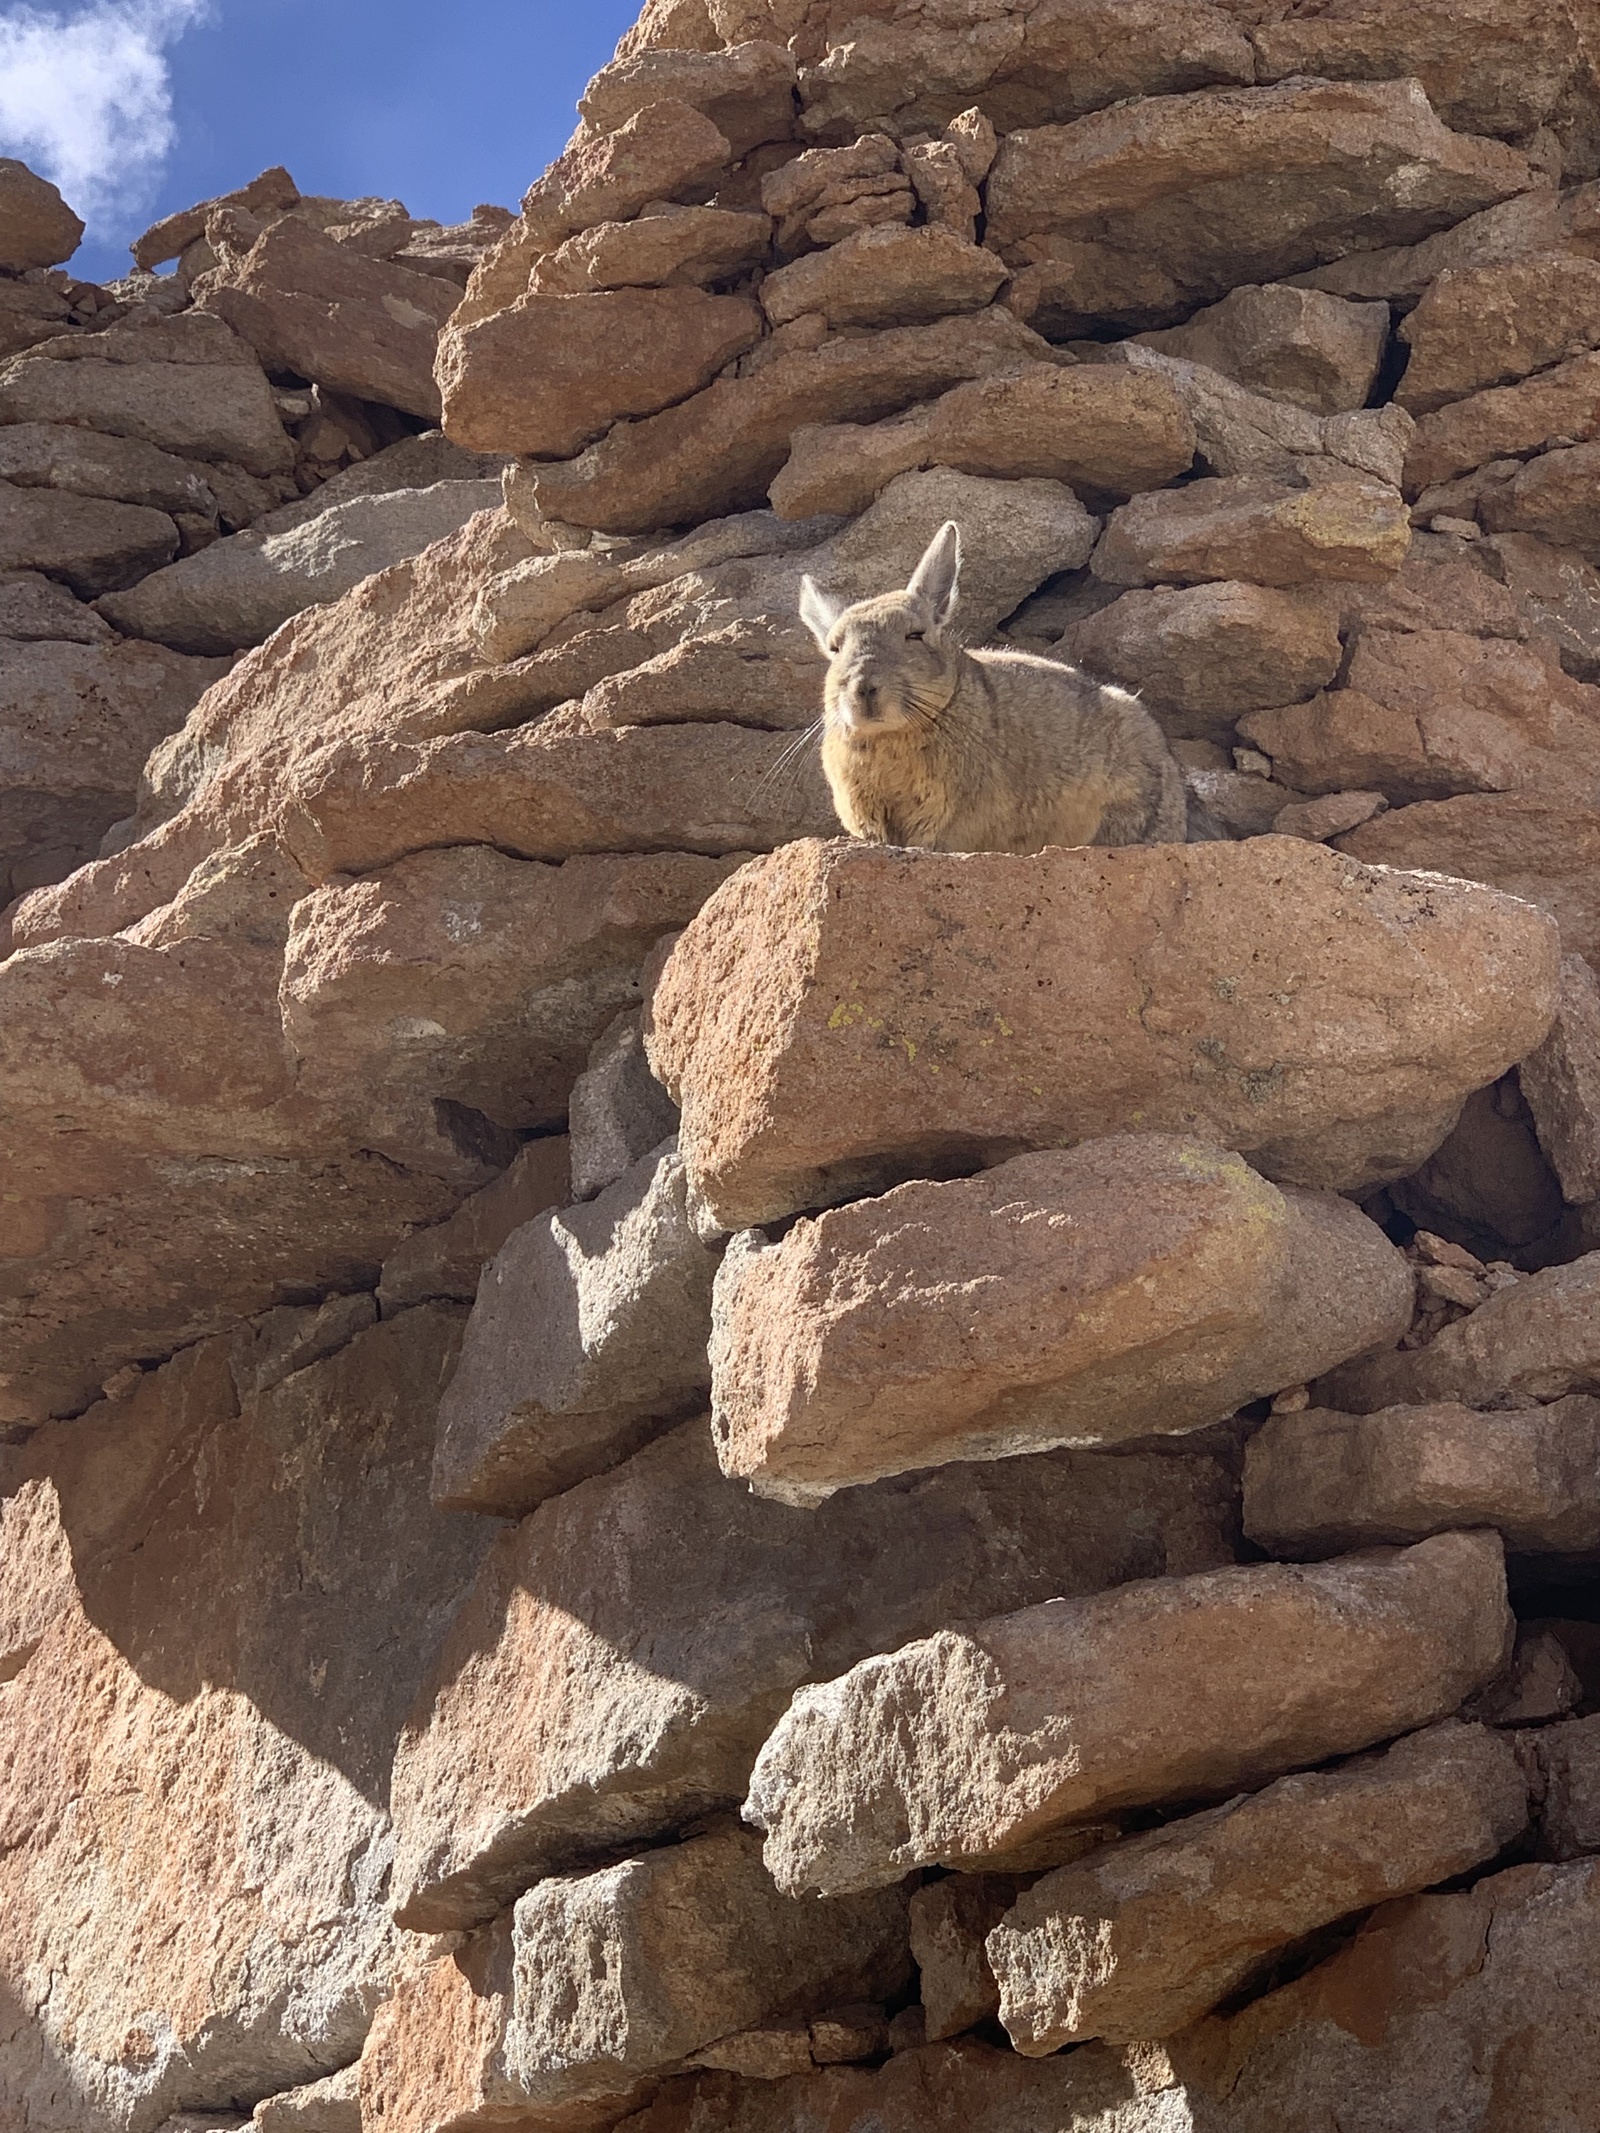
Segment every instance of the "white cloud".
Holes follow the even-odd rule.
[[[166,47],[208,12],[209,0],[97,0],[68,14],[0,1],[0,153],[18,157],[49,178],[92,227],[118,212],[143,207],[174,137]]]

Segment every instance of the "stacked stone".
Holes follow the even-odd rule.
[[[0,2076],[24,2133],[374,2133],[923,2133],[1297,2133],[1329,2124],[1585,2129],[1600,2089],[1600,2046],[1581,2012],[1600,1908],[1600,1488],[1600,1092],[1589,791],[1600,609],[1580,518],[1496,522],[1519,481],[1582,481],[1580,431],[1493,426],[1580,366],[1600,104],[1590,0],[1550,7],[1087,0],[956,10],[782,0],[655,0],[438,337],[442,424],[456,450],[509,456],[503,504],[277,630],[151,756],[120,848],[14,904],[0,977],[0,1107],[7,1147],[0,1579]],[[803,573],[843,599],[899,583],[946,516],[966,533],[965,626],[1141,687],[1227,837],[1193,846],[941,856],[840,843],[812,754],[819,665],[793,614]],[[213,328],[305,378],[330,314],[318,217],[242,197],[157,235]],[[423,272],[380,213],[355,257]]]
[[[433,366],[437,337],[475,263],[510,217],[491,209],[457,231],[413,221],[397,201],[306,199],[281,168],[226,197],[168,219],[135,243],[136,272],[103,288],[59,270],[84,231],[53,187],[14,161],[0,163],[0,672],[0,901],[61,878],[96,853],[133,810],[143,760],[242,651],[309,604],[331,601],[373,572],[418,551],[496,500],[500,459],[463,452],[440,435]]]

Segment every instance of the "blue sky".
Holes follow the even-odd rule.
[[[304,192],[400,197],[414,214],[459,221],[481,200],[515,208],[523,191],[561,149],[576,122],[575,99],[638,13],[639,0],[453,0],[82,0],[0,0],[0,153],[20,157],[53,178],[91,227],[73,269],[102,280],[128,272],[127,244],[148,223],[173,210],[238,186],[269,164],[285,163]]]

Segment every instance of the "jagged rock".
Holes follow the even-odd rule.
[[[1600,190],[1590,183],[1564,191],[1546,186],[1516,196],[1410,246],[1357,252],[1296,277],[1297,285],[1337,294],[1354,301],[1384,300],[1409,310],[1444,272],[1512,262],[1535,253],[1567,252],[1594,257]]]
[[[1389,1407],[1363,1416],[1319,1409],[1272,1416],[1251,1442],[1246,1453],[1244,1516],[1249,1537],[1275,1555],[1323,1555],[1378,1544],[1411,1542],[1450,1528],[1494,1526],[1516,1553],[1582,1555],[1600,1548],[1600,1492],[1594,1480],[1600,1455],[1600,1400],[1576,1394],[1551,1403],[1483,1414],[1453,1402]]]
[[[1235,582],[1184,588],[1128,591],[1094,616],[1066,631],[1060,650],[1099,678],[1136,690],[1170,735],[1230,741],[1238,720],[1247,712],[1293,703],[1327,686],[1338,673],[1343,657],[1336,604],[1320,591],[1282,590]]]
[[[47,488],[21,487],[0,479],[0,569],[37,571],[62,578],[78,594],[87,597],[131,584],[173,558],[179,547],[179,532],[171,517],[161,511]]]
[[[817,511],[863,510],[892,479],[910,469],[940,466],[994,478],[1056,478],[1096,496],[1120,497],[1169,482],[1188,469],[1194,455],[1194,430],[1176,393],[1164,380],[1125,374],[1108,366],[1069,368],[1040,363],[962,386],[903,415],[869,427],[852,424],[803,426],[796,431],[789,459],[769,488],[773,506],[782,516],[799,519]]]
[[[11,273],[53,266],[73,255],[84,233],[85,223],[65,203],[56,187],[14,158],[0,158],[0,270]]]
[[[1415,1892],[1482,1864],[1523,1833],[1528,1821],[1528,1788],[1513,1747],[1503,1736],[1451,1722],[1405,1738],[1383,1754],[1324,1773],[1288,1777],[1221,1807],[1105,1848],[1034,1883],[987,1938],[987,1955],[1000,1987],[1000,2017],[1018,2051],[1037,2057],[1098,2035],[1119,2043],[1166,2037],[1194,2022],[1243,1984],[1270,1951],[1372,1904]]]
[[[1065,1600],[915,1643],[796,1696],[756,1760],[744,1816],[766,1832],[765,1861],[783,1890],[835,1893],[884,1885],[927,1862],[985,1868],[1056,1828],[1133,1806],[1222,1795],[1441,1719],[1500,1669],[1512,1646],[1498,1536],[1448,1533],[1408,1549],[1305,1567],[1258,1565],[1133,1585],[1092,1599]]]
[[[985,1940],[1028,1886],[1025,1876],[953,1874],[924,1884],[912,1893],[909,1911],[911,1948],[917,1965],[927,2041],[958,2035],[1000,2014],[1000,1992],[985,1951]],[[1106,1840],[1115,1834],[1115,1825],[1106,1825]],[[1092,1847],[1098,1840],[1092,1833],[1086,1842]]]
[[[1426,1348],[1383,1355],[1333,1371],[1317,1389],[1327,1404],[1363,1414],[1392,1406],[1458,1401],[1475,1408],[1555,1401],[1600,1382],[1600,1320],[1595,1301],[1600,1292],[1600,1253],[1591,1253],[1569,1264],[1551,1267],[1495,1294],[1468,1317],[1447,1325]]]
[[[811,253],[771,273],[760,286],[761,305],[772,325],[781,326],[803,316],[820,315],[832,327],[913,326],[945,315],[983,310],[1007,276],[1005,266],[996,255],[935,224],[916,229],[894,224],[863,230],[824,250]]]
[[[648,49],[614,61],[594,76],[578,105],[586,124],[599,132],[614,131],[663,98],[674,98],[706,115],[727,137],[735,160],[764,143],[789,139],[793,131],[796,64],[781,42],[757,40],[732,43],[727,50],[704,53]]]
[[[251,2121],[263,2133],[361,2133],[358,2067],[354,2064],[322,2080],[283,2092],[256,2105]]]
[[[1199,458],[1218,477],[1247,476],[1285,481],[1298,488],[1311,479],[1347,481],[1352,474],[1399,487],[1407,452],[1417,428],[1411,416],[1394,405],[1323,417],[1249,389],[1216,370],[1127,340],[1104,352],[1107,365],[1166,380],[1178,395],[1195,427]]]
[[[54,340],[0,368],[0,423],[62,424],[134,439],[180,457],[230,463],[261,477],[288,470],[295,457],[267,382],[253,352],[220,320],[192,315],[114,326],[107,331]]]
[[[459,529],[474,513],[499,507],[498,481],[460,481],[353,496],[282,530],[253,527],[150,574],[107,600],[101,610],[120,630],[189,652],[217,654],[254,646],[307,606],[330,604],[365,579],[393,566]]]
[[[1511,1660],[1500,1677],[1466,1702],[1461,1713],[1465,1719],[1499,1727],[1520,1727],[1566,1716],[1581,1699],[1584,1687],[1560,1638],[1548,1628],[1533,1626],[1519,1629]]]
[[[535,265],[529,291],[541,295],[574,295],[606,290],[700,284],[733,278],[766,257],[772,235],[769,216],[703,206],[661,207],[630,222],[604,223],[571,238]]]
[[[1410,1325],[1414,1301],[1411,1271],[1378,1229],[1337,1197],[1278,1192],[1237,1159],[1195,1141],[1141,1133],[1014,1159],[971,1180],[909,1185],[797,1225],[775,1246],[754,1234],[735,1243],[718,1278],[711,1350],[714,1420],[723,1471],[782,1501],[809,1502],[846,1486],[955,1459],[979,1460],[1206,1427],[1259,1397],[1311,1379],[1339,1358],[1393,1342]]]
[[[1523,905],[1470,888],[1357,870],[1327,849],[1284,838],[1246,844],[957,856],[802,843],[742,870],[692,922],[656,984],[646,1028],[652,1066],[683,1109],[683,1148],[697,1186],[730,1229],[853,1196],[935,1165],[958,1168],[1118,1130],[1133,1115],[1145,1129],[1189,1132],[1238,1149],[1281,1181],[1335,1188],[1408,1172],[1443,1138],[1465,1095],[1535,1048],[1554,1014],[1559,963],[1553,926]],[[1061,1052],[1062,1027],[1095,1031],[1096,1051]],[[1006,915],[1024,907],[1031,923],[1020,933]],[[1327,1030],[1348,1033],[1331,1057]]]
[[[481,1922],[536,1876],[660,1836],[741,1797],[759,1745],[800,1683],[958,1620],[1163,1573],[1182,1575],[1231,1561],[1232,1482],[1213,1454],[1059,1454],[951,1470],[845,1491],[813,1511],[762,1501],[719,1473],[706,1424],[693,1420],[646,1448],[625,1465],[555,1498],[497,1542],[416,1706],[394,1766],[396,1912],[413,1929]],[[569,1722],[580,1698],[588,1720]]]
[[[200,308],[227,321],[271,371],[291,371],[326,388],[437,419],[441,400],[432,376],[438,335],[456,307],[457,291],[434,275],[414,274],[390,261],[368,258],[288,214],[267,227],[238,261],[213,269],[196,293]]]
[[[1285,805],[1274,818],[1271,826],[1276,834],[1301,837],[1312,841],[1329,842],[1384,810],[1388,804],[1382,793],[1355,791],[1337,793],[1312,800]]]
[[[1560,439],[1591,440],[1600,429],[1600,355],[1581,355],[1514,384],[1494,386],[1453,401],[1422,417],[1404,466],[1407,493],[1416,495],[1494,461],[1536,453]]]
[[[1340,848],[1370,864],[1417,869],[1484,882],[1546,908],[1559,920],[1564,947],[1595,960],[1600,954],[1600,812],[1536,793],[1474,794],[1401,808],[1367,823],[1341,840]]]
[[[0,481],[29,488],[69,492],[82,497],[104,498],[161,512],[215,516],[217,501],[200,466],[132,439],[107,436],[64,425],[18,423],[0,429]]]
[[[812,245],[826,247],[872,227],[908,223],[914,208],[913,190],[894,139],[876,132],[858,139],[853,145],[809,150],[763,177],[760,189],[761,206],[776,220],[778,249],[791,254]]]
[[[698,392],[761,336],[761,312],[746,298],[681,286],[567,295],[530,293],[506,310],[450,333],[440,351],[439,376],[447,433],[464,446],[567,459],[623,417],[649,416]],[[527,392],[530,375],[541,380],[537,394]]]
[[[644,420],[618,425],[608,437],[568,463],[531,468],[531,490],[539,510],[553,520],[613,532],[639,532],[759,505],[789,453],[793,431],[804,424],[873,420],[1018,361],[1043,356],[1043,344],[1007,313],[992,310],[922,326],[833,339],[818,349],[778,353],[747,377],[720,380],[682,404]]]
[[[441,1627],[488,1540],[480,1526],[431,1511],[424,1486],[434,1406],[455,1351],[455,1316],[422,1310],[254,1393],[258,1340],[249,1328],[191,1350],[77,1420],[37,1432],[5,1474],[4,1613],[24,1612],[31,1650],[7,1644],[3,1893],[8,1991],[1,2023],[9,2110],[37,2133],[110,2133],[222,2095],[264,2095],[345,2066],[359,2051],[374,2005],[397,1981],[400,1950],[386,1914],[388,1770],[399,1720]],[[173,1928],[204,1915],[204,1933]]]
[[[1386,303],[1355,304],[1314,291],[1271,284],[1236,288],[1220,303],[1202,310],[1182,326],[1140,336],[1145,345],[1218,371],[1254,390],[1321,416],[1365,409],[1387,346],[1391,317]]]
[[[43,341],[71,332],[71,308],[62,293],[32,280],[10,280],[0,276],[0,362]]]
[[[1251,47],[1240,27],[1220,8],[1190,0],[1141,0],[1133,7],[1094,0],[1047,0],[1043,6],[995,8],[953,37],[944,21],[912,8],[890,19],[860,18],[830,22],[815,63],[801,69],[806,130],[824,134],[880,115],[892,119],[897,135],[942,124],[975,100],[1003,131],[1062,120],[1135,96],[1166,94],[1214,83],[1253,80]]]
[[[0,896],[11,896],[60,877],[94,855],[104,834],[131,810],[143,760],[158,741],[178,727],[206,687],[226,671],[226,662],[185,658],[154,646],[105,642],[7,641],[0,637]]]
[[[1183,488],[1139,495],[1112,515],[1092,566],[1097,576],[1112,584],[1128,586],[1248,579],[1262,585],[1286,587],[1325,582],[1381,583],[1404,563],[1411,539],[1407,514],[1398,494],[1377,483],[1339,480],[1299,489],[1263,478],[1199,480]]]
[[[1536,172],[1516,151],[1445,128],[1416,81],[1367,81],[1351,84],[1290,80],[1271,87],[1204,90],[1188,96],[1156,98],[1006,138],[989,182],[987,240],[1018,273],[1009,300],[1021,315],[1058,337],[1112,325],[1135,328],[1164,325],[1244,283],[1275,281],[1352,250],[1413,241],[1536,184]]]
[[[1564,957],[1557,1018],[1544,1043],[1519,1068],[1520,1089],[1532,1112],[1539,1140],[1561,1183],[1564,1199],[1577,1205],[1600,1197],[1600,982],[1584,957]]]
[[[435,1500],[446,1507],[520,1516],[550,1496],[622,1460],[665,1426],[702,1407],[711,1382],[706,1350],[718,1253],[698,1240],[687,1204],[684,1166],[671,1142],[641,1160],[593,1201],[545,1216],[512,1236],[484,1271],[458,1369],[441,1411],[433,1484]]]
[[[585,1073],[575,1082],[569,1103],[572,1183],[571,1199],[582,1202],[605,1190],[679,1129],[676,1107],[651,1072],[644,1052],[641,1015],[636,1010],[618,1018],[595,1041]]]
[[[1400,330],[1412,354],[1395,398],[1413,414],[1422,415],[1490,387],[1508,384],[1593,348],[1600,334],[1595,318],[1600,291],[1600,261],[1557,252],[1490,266],[1445,271],[1432,285]]]
[[[649,2097],[645,2084],[677,2069],[718,2038],[832,2002],[892,1995],[909,1974],[904,1891],[893,1891],[798,1907],[779,1894],[763,1869],[758,1840],[736,1829],[722,1829],[585,1876],[549,1878],[520,1898],[513,1913],[401,1991],[378,2015],[361,2064],[362,2124],[381,2124],[388,2133],[499,2125],[513,2113],[531,2130],[604,2122]]]
[[[285,211],[297,205],[301,197],[296,183],[284,167],[275,165],[261,173],[246,186],[174,214],[151,226],[130,247],[137,267],[148,271],[176,258],[204,236],[209,213],[218,208],[235,208],[254,213]]]
[[[537,1139],[522,1151],[504,1174],[467,1199],[445,1222],[420,1230],[400,1243],[384,1262],[376,1293],[384,1317],[392,1317],[422,1302],[444,1299],[472,1302],[483,1270],[512,1234],[549,1209],[561,1207],[571,1199],[569,1141],[564,1135]]]
[[[1466,791],[1530,789],[1562,794],[1581,804],[1600,804],[1600,698],[1592,687],[1569,679],[1550,648],[1436,629],[1402,633],[1366,628],[1355,645],[1339,690],[1291,708],[1252,713],[1240,723],[1243,736],[1270,757],[1280,778],[1310,793],[1329,792],[1360,784],[1382,792],[1395,803],[1441,799]]]

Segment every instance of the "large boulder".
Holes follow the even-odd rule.
[[[1411,355],[1395,397],[1414,414],[1422,415],[1490,387],[1508,384],[1593,348],[1600,335],[1595,306],[1600,295],[1600,261],[1556,252],[1497,265],[1446,271],[1430,288],[1401,329]]]
[[[1016,1158],[971,1180],[907,1185],[796,1225],[775,1245],[755,1235],[735,1242],[718,1277],[711,1354],[715,1423],[723,1469],[763,1493],[802,1503],[865,1480],[958,1459],[975,1460],[1201,1428],[1328,1367],[1322,1360],[1391,1344],[1412,1321],[1411,1271],[1376,1227],[1341,1198],[1278,1190],[1236,1158],[1191,1140],[1141,1133]]]
[[[769,1221],[913,1176],[1091,1138],[1126,1125],[1189,1133],[1241,1151],[1278,1181],[1340,1189],[1408,1173],[1444,1138],[1464,1097],[1535,1047],[1555,1014],[1560,954],[1553,924],[1524,905],[1470,887],[1350,867],[1339,855],[1293,839],[1238,844],[1042,852],[1039,856],[944,855],[835,844],[799,844],[743,870],[711,901],[679,943],[654,989],[648,1040],[653,1066],[683,1108],[683,1148],[693,1177],[726,1227]]]
[[[1233,1483],[1215,1453],[1053,1453],[991,1465],[962,1467],[846,1491],[811,1511],[762,1500],[719,1473],[708,1427],[700,1419],[683,1425],[617,1469],[556,1497],[496,1541],[410,1720],[394,1766],[396,1913],[416,1931],[479,1924],[535,1878],[671,1832],[742,1797],[758,1747],[799,1685],[957,1621],[1165,1573],[1180,1576],[1232,1560]]]
[[[1218,1797],[1438,1720],[1499,1671],[1512,1646],[1499,1537],[1481,1533],[1444,1535],[1412,1547],[1304,1567],[1258,1565],[1140,1583],[1095,1598],[1060,1601],[914,1643],[798,1694],[757,1758],[744,1815],[767,1834],[765,1858],[786,1891],[838,1893],[896,1882],[914,1866],[1005,1867],[1058,1830],[1132,1808]]]
[[[268,370],[292,372],[327,389],[437,419],[442,409],[433,371],[439,332],[454,310],[460,293],[437,275],[414,273],[390,260],[372,259],[288,214],[270,224],[247,251],[207,275],[196,295],[201,309],[226,321],[254,351]]]
[[[85,223],[67,206],[56,187],[14,158],[0,158],[0,271],[16,274],[31,269],[52,267],[71,257],[84,233]]]
[[[1414,241],[1538,183],[1535,169],[1511,148],[1448,130],[1415,80],[1338,83],[1289,80],[1267,87],[1211,89],[1180,97],[1151,98],[1059,126],[1014,133],[1003,143],[989,185],[987,239],[1018,272],[1009,300],[1019,312],[1058,336],[1098,328],[1163,326],[1240,285],[1278,280],[1350,251]]]
[[[82,598],[130,585],[173,559],[181,538],[172,518],[160,510],[44,488],[22,487],[0,479],[0,570],[37,572],[60,579]]]
[[[336,2070],[358,2054],[374,2009],[407,1967],[386,1911],[388,1772],[400,1719],[447,1616],[491,1537],[479,1523],[431,1510],[425,1487],[435,1404],[456,1353],[457,1316],[428,1309],[376,1328],[370,1299],[350,1298],[325,1310],[282,1310],[117,1387],[118,1396],[8,1452],[0,1508],[0,1675],[6,1679],[0,1896],[5,1916],[0,2042],[7,2112],[31,2133],[130,2133],[218,2095],[249,2100]],[[203,1914],[205,1931],[173,1929]]]
[[[1322,582],[1382,583],[1405,562],[1411,539],[1404,503],[1395,491],[1375,482],[1335,481],[1300,488],[1264,479],[1206,479],[1172,491],[1153,491],[1133,499],[1112,515],[1093,563],[1096,576],[1115,586],[1194,584],[1243,578],[1268,586],[1297,586]]]
[[[1143,335],[1144,343],[1163,352],[1219,371],[1244,385],[1320,416],[1365,409],[1387,347],[1390,330],[1389,306],[1379,303],[1354,304],[1318,291],[1278,284],[1237,287],[1219,304],[1201,310],[1183,326]]]

